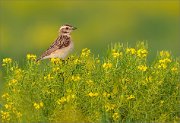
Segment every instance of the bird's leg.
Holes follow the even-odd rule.
[[[70,59],[69,56],[66,60],[67,63],[67,65]]]
[[[64,66],[66,62],[67,61],[63,59],[62,62],[63,67]]]

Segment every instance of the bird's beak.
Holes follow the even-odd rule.
[[[78,28],[74,27],[73,26],[72,30],[76,30]]]

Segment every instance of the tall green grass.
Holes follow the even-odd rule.
[[[42,61],[35,63],[36,56],[28,53],[24,66],[20,68],[17,63],[10,58],[5,58],[2,65],[6,73],[6,80],[7,80],[1,101],[1,121],[4,122],[104,122],[171,122],[177,122],[180,120],[179,113],[179,93],[180,71],[179,59],[173,57],[168,51],[160,51],[152,63],[148,63],[147,58],[149,52],[146,45],[142,42],[139,42],[134,48],[117,44],[112,45],[107,51],[107,55],[102,58],[95,57],[88,48],[83,49],[80,55],[71,55],[67,60],[63,61],[59,59],[52,59],[48,62]]]

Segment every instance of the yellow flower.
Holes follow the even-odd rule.
[[[4,93],[2,96],[2,98],[7,99],[9,99],[9,94],[8,93]]]
[[[12,79],[8,84],[9,86],[14,85],[18,82],[16,79]]]
[[[88,94],[90,97],[93,97],[94,94],[91,92]]]
[[[122,56],[122,52],[118,53],[119,52],[113,52],[112,55],[115,59],[116,58]]]
[[[6,104],[3,106],[7,109],[11,109],[12,107],[12,103],[7,103],[9,104]]]
[[[46,80],[50,80],[54,78],[55,77],[53,77],[49,74],[43,78]]]
[[[10,116],[9,112],[1,111],[1,117],[3,121],[9,121],[10,120]]]
[[[72,93],[71,98],[74,99],[75,97],[74,93],[73,95]]]
[[[109,96],[111,95],[106,92],[104,92],[103,95],[105,97],[111,97]]]
[[[71,97],[69,94],[66,98],[67,102],[69,102]]]
[[[112,68],[112,63],[105,63],[101,66],[105,69],[109,69]]]
[[[3,58],[2,66],[6,66],[8,64],[12,63],[12,59],[10,58],[5,58],[4,60]]]
[[[59,67],[55,67],[54,69],[53,67],[53,72],[57,72],[61,69]]]
[[[136,50],[133,48],[127,48],[126,51],[127,55],[129,53],[133,55],[136,54]]]
[[[89,56],[91,52],[90,49],[86,48],[84,49],[82,49],[81,57],[88,57]]]
[[[167,65],[165,64],[160,64],[159,63],[158,68],[161,68],[166,69],[167,67]]]
[[[39,110],[40,109],[40,105],[38,103],[34,103],[34,105],[35,109]]]
[[[23,73],[21,72],[25,72],[19,68],[17,69],[13,72],[17,75],[19,75]]]
[[[106,111],[110,111],[115,109],[116,105],[115,104],[111,104],[109,103],[105,105],[105,107]]]
[[[135,99],[135,96],[133,95],[129,95],[131,96],[127,97],[127,100]]]
[[[119,114],[115,112],[112,117],[113,117],[113,120],[116,121],[119,119]]]
[[[82,62],[78,59],[75,59],[74,62],[74,64],[78,64]]]
[[[37,111],[38,110],[44,106],[43,102],[37,103],[35,101],[34,106],[34,107]]]
[[[94,84],[95,83],[91,80],[87,80],[86,82],[89,86],[93,86]]]
[[[176,72],[178,71],[178,68],[177,67],[173,67],[172,69],[171,67],[171,71]]]
[[[163,59],[161,59],[160,58],[159,63],[170,63],[171,61],[171,59],[167,58]]]
[[[96,93],[94,93],[91,92],[87,95],[91,97],[95,97],[99,95],[96,91]]]
[[[164,100],[161,100],[160,103],[163,104],[164,102]]]
[[[146,77],[146,81],[149,82],[153,81],[152,80],[152,77],[150,76],[148,77]]]
[[[147,69],[147,67],[143,65],[141,65],[137,67],[139,70],[145,72]]]
[[[137,56],[141,58],[143,58],[147,56],[148,52],[146,49],[139,49],[137,52]]]
[[[81,80],[80,76],[78,75],[74,76],[74,74],[71,79],[74,81],[78,81]]]
[[[41,102],[39,103],[40,107],[43,107],[44,106],[43,102]]]
[[[99,95],[98,93],[94,93],[94,95],[95,97]]]
[[[170,57],[170,53],[167,51],[161,51],[160,53],[160,57]]]
[[[62,97],[62,98],[57,100],[57,102],[59,105],[67,101],[68,100],[64,97]]]
[[[167,58],[163,58],[165,59],[160,59],[159,62],[158,68],[163,68],[163,69],[167,68],[167,64],[171,62],[171,59]]]
[[[33,54],[27,54],[26,58],[28,59],[26,60],[36,60],[37,56]]]
[[[62,103],[73,101],[71,100],[75,98],[75,95],[73,94],[71,95],[69,95],[65,97],[63,97],[60,99],[59,99],[55,102],[57,102],[57,104],[61,105],[59,104],[64,104]]]
[[[61,61],[59,58],[52,58],[51,57],[50,62],[54,64],[58,64],[62,62]]]
[[[17,118],[18,118],[22,117],[22,113],[20,112],[16,112],[16,114]]]

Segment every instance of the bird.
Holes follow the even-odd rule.
[[[77,28],[68,24],[66,24],[62,25],[59,29],[59,34],[55,41],[51,44],[49,48],[43,53],[42,54],[36,61],[37,62],[44,59],[53,58],[61,58],[63,60],[66,58],[69,53],[73,51],[74,46],[73,42],[71,38],[71,32],[77,29]]]

